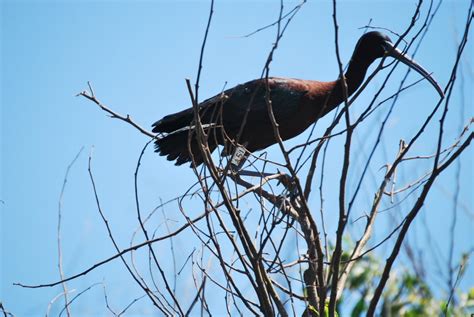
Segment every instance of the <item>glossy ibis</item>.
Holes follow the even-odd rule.
[[[199,104],[199,113],[203,127],[208,136],[208,145],[211,152],[219,145],[225,145],[222,155],[232,154],[233,148],[227,140],[235,140],[241,130],[239,144],[244,144],[246,149],[251,152],[263,149],[276,143],[265,97],[267,89],[265,79],[256,79],[227,90]],[[300,134],[321,117],[325,115],[344,101],[342,79],[329,82],[272,77],[268,79],[273,112],[283,141],[292,138]],[[368,67],[378,58],[390,56],[404,63],[422,75],[435,87],[439,94],[443,97],[443,91],[427,71],[395,47],[389,37],[379,32],[368,32],[359,39],[345,74],[348,95],[354,93],[363,82]],[[176,166],[192,161],[188,148],[189,129],[193,128],[194,110],[190,108],[167,116],[153,124],[153,132],[162,134],[155,142],[157,152],[171,161],[176,160]],[[193,132],[190,144],[194,160],[197,166],[203,161]],[[246,116],[245,125],[240,129]]]

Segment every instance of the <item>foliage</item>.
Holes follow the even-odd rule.
[[[393,270],[388,281],[382,300],[382,305],[381,316],[403,316],[407,317],[420,316],[443,316],[449,294],[441,292],[429,283],[418,276],[407,267],[401,266],[397,270]],[[347,313],[342,315],[350,315],[351,317],[364,316],[367,311],[368,305],[372,297],[372,293],[375,286],[381,275],[383,264],[380,257],[369,255],[356,262],[347,282],[347,287],[341,300],[338,305],[338,311]],[[447,316],[467,316],[474,312],[474,286],[468,291],[464,293],[460,291],[455,294],[456,300],[449,302]]]

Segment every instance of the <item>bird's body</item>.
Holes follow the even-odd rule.
[[[219,145],[225,145],[223,155],[231,154],[233,148],[230,141],[245,145],[246,149],[251,152],[263,149],[277,142],[273,130],[266,95],[270,92],[271,107],[276,120],[281,138],[285,140],[295,137],[304,131],[312,124],[332,110],[344,100],[343,84],[341,79],[329,82],[324,82],[309,80],[281,78],[272,77],[267,79],[257,79],[227,90],[199,104],[199,113],[201,122],[208,137],[208,145],[211,152]],[[156,151],[170,160],[176,160],[176,166],[194,160],[196,165],[202,164],[203,160],[194,134],[190,133],[194,120],[194,111],[191,107],[183,111],[167,116],[153,124],[153,132],[163,134],[156,142]],[[391,43],[389,38],[377,32],[370,32],[359,40],[346,73],[347,93],[351,95],[360,86],[371,63],[377,58],[388,52],[384,44]],[[426,77],[434,85],[434,80],[418,65],[403,55],[401,61],[409,64]],[[190,144],[192,155],[190,155],[188,144]]]
[[[245,144],[246,149],[251,152],[266,148],[276,142],[265,96],[266,92],[266,79],[258,79],[239,85],[201,103],[199,107],[201,122],[209,136],[208,143],[212,152],[218,144],[223,145],[225,140],[219,127],[223,126],[225,133],[229,139],[236,140],[245,117],[246,121],[239,139],[239,144]],[[268,84],[273,113],[283,140],[290,139],[301,133],[317,120],[338,105],[340,101],[329,97],[337,82],[322,82],[296,79],[276,78],[268,78]],[[163,155],[167,155],[169,160],[177,159],[177,165],[190,161],[187,141],[189,133],[188,127],[192,125],[194,114],[193,108],[189,108],[181,112],[167,116],[155,123],[153,132],[171,133],[161,139],[157,140],[157,149]],[[198,150],[192,152],[196,163],[201,163],[202,159]],[[192,146],[196,146],[193,139]],[[226,150],[223,154],[228,154]]]

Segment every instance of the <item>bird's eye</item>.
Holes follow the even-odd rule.
[[[389,41],[384,41],[381,46],[382,46],[382,48],[384,52],[384,54],[388,53],[389,52],[393,49],[393,47],[392,43],[388,42]]]

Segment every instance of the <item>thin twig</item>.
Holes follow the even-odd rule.
[[[76,155],[67,167],[64,178],[58,202],[58,214],[57,237],[58,259],[58,268],[61,281],[64,280],[64,275],[62,261],[62,257],[61,234],[61,226],[62,212],[63,198],[67,183],[70,170],[82,152],[85,146],[82,146]],[[69,292],[65,281],[62,285],[63,291],[66,310],[67,316],[70,317],[71,313],[69,308],[67,305],[68,301],[68,294]]]
[[[97,99],[93,90],[92,85],[88,81],[89,91],[82,91],[75,96],[81,96],[93,102],[103,110],[108,113],[109,113],[111,118],[118,119],[127,123],[131,125],[143,134],[153,138],[155,137],[155,134],[143,128],[134,121],[132,119],[130,115],[123,116],[112,110]]]

